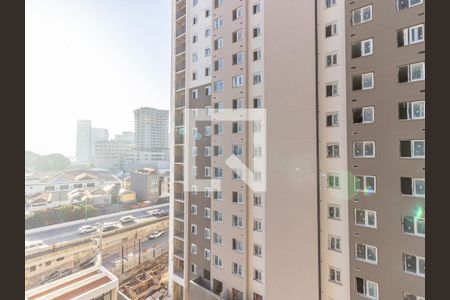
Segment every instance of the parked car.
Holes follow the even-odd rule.
[[[30,250],[42,248],[48,246],[42,241],[25,241],[25,251],[30,251]]]
[[[164,231],[157,231],[159,230],[152,232],[149,236],[149,238],[150,240],[155,239],[163,235],[164,233]]]
[[[125,217],[120,218],[120,222],[123,224],[132,222],[136,219],[133,216],[129,215],[127,216],[123,216]]]
[[[83,262],[79,265],[81,269],[85,269],[87,268],[95,265],[95,260],[96,259],[93,258],[89,259]]]
[[[89,225],[83,225],[85,226],[81,226],[78,230],[80,235],[81,234],[86,234],[91,233],[97,231],[97,228],[93,226]]]

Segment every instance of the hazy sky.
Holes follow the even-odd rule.
[[[133,109],[144,106],[169,109],[170,96],[170,0],[26,0],[26,149],[42,154],[46,154],[58,152],[70,156],[75,156],[76,119],[91,119],[93,127],[107,128],[111,137],[124,130],[133,130]]]

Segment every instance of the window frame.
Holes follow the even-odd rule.
[[[373,210],[364,209],[360,208],[355,208],[354,213],[355,220],[353,225],[366,228],[377,229],[378,222],[377,217],[377,212]],[[365,224],[361,224],[357,223],[357,211],[364,211],[365,215]],[[368,219],[369,213],[374,213],[374,220],[375,225],[369,225],[368,223],[369,217]]]
[[[375,158],[376,156],[376,145],[375,141],[354,141],[352,142],[353,158],[357,159],[364,158]],[[357,156],[355,151],[356,149],[356,144],[358,143],[362,143],[363,149],[362,153],[364,153],[360,156]],[[370,145],[368,144],[373,144],[373,154],[371,155],[367,155],[365,154],[366,150],[366,145]]]
[[[370,4],[363,7],[358,8],[351,11],[351,21],[352,27],[363,24],[369,22],[373,20],[373,6],[374,5]],[[366,20],[363,20],[364,12],[363,14],[363,10],[366,8],[370,8],[370,19]],[[361,19],[359,23],[355,23],[355,19],[354,21],[355,16],[355,12],[356,12],[359,11],[361,16]]]
[[[375,246],[363,243],[361,243],[355,242],[355,258],[356,260],[364,262],[375,265],[378,265],[378,248]],[[358,245],[361,245],[365,247],[365,251],[364,256],[365,254],[365,259],[358,257]],[[368,249],[369,247],[375,250],[375,261],[368,259]]]

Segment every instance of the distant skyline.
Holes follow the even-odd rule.
[[[134,121],[133,110],[142,107],[152,107],[162,109],[169,109],[170,97],[170,25],[171,1],[124,0],[26,0],[26,149],[40,154],[60,153],[71,157],[75,156],[76,140],[76,125],[78,119],[92,120],[92,127],[108,129],[111,138],[123,131],[134,131]]]

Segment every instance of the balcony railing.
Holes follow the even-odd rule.
[[[178,37],[185,33],[186,29],[186,27],[184,26],[176,30],[176,37]]]
[[[185,105],[185,99],[183,94],[182,96],[180,96],[176,97],[175,103],[175,107],[177,108],[184,107]]]
[[[174,268],[174,271],[173,271],[175,275],[183,279],[184,277],[183,270],[176,268]]]
[[[174,194],[174,198],[180,200],[184,200],[184,192],[175,192]]]
[[[184,258],[184,250],[182,248],[174,247],[174,255],[176,255],[176,256]]]
[[[176,71],[177,72],[181,72],[179,71],[185,70],[185,66],[186,66],[185,62],[183,62],[178,64],[177,64],[175,69]]]
[[[182,155],[175,155],[175,162],[178,163],[184,163],[184,156]]]
[[[184,8],[176,12],[176,18],[177,20],[182,17],[186,14],[186,8]]]
[[[184,144],[184,136],[176,136],[175,140],[175,144]]]
[[[183,45],[176,47],[176,52],[175,50],[176,55],[177,55],[185,51],[186,49],[186,47],[184,43]]]
[[[175,211],[174,213],[174,217],[180,219],[184,220],[184,212],[180,211]]]
[[[179,117],[175,119],[175,126],[180,126],[184,125],[184,117]]]
[[[225,299],[227,298],[222,298],[220,294],[215,292],[210,289],[210,282],[199,276],[199,277],[196,278],[190,281],[190,288],[194,290],[195,289],[206,297],[203,298],[208,299],[215,299],[219,300],[221,299]]]
[[[181,230],[174,230],[174,236],[180,238],[184,239],[184,232]]]
[[[184,175],[182,174],[175,174],[174,177],[175,181],[183,181],[184,179]]]

